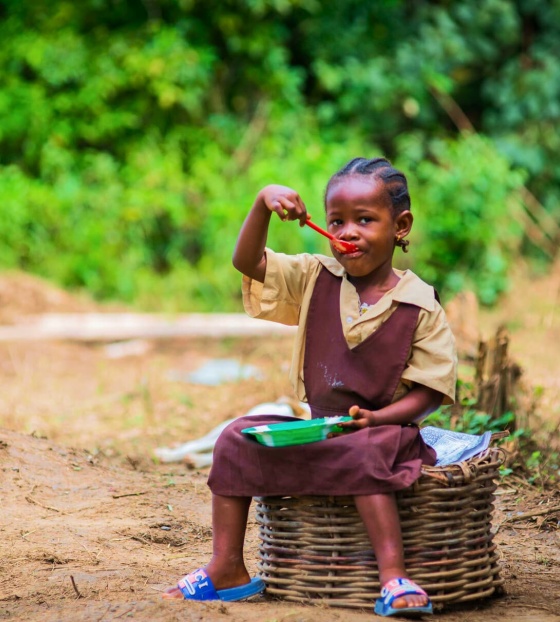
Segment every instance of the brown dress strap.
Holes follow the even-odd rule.
[[[340,314],[340,291],[342,279],[323,268],[318,277],[311,299],[307,323],[304,363],[304,383],[313,418],[345,413],[354,404],[373,410],[381,408],[391,402],[407,362],[420,310],[416,305],[400,303],[397,308],[379,328],[361,343],[352,349],[347,345],[342,328]]]

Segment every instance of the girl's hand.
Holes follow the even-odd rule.
[[[278,185],[269,185],[260,190],[260,197],[267,208],[278,215],[281,220],[287,221],[300,220],[300,226],[304,225],[307,218],[307,213],[305,205],[298,192],[295,190],[286,186]]]
[[[340,427],[345,431],[338,433],[334,432],[328,435],[328,438],[333,438],[345,434],[357,431],[368,427],[372,427],[375,425],[374,420],[374,412],[369,410],[363,409],[356,405],[349,408],[349,414],[353,419],[352,421],[348,421],[337,424]]]
[[[344,422],[339,425],[344,426],[344,425],[353,426],[353,430],[362,429],[368,427],[374,427],[375,424],[374,419],[374,412],[366,409],[361,409],[359,406],[355,405],[349,408],[349,414],[354,420],[350,422]]]

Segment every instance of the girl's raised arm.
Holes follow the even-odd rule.
[[[308,217],[305,206],[297,191],[285,186],[277,185],[268,185],[259,192],[252,207],[241,228],[233,256],[233,264],[235,268],[248,277],[263,283],[266,271],[266,258],[265,249],[271,214],[275,212],[281,220],[299,220],[302,227]]]

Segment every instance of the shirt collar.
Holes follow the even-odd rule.
[[[435,295],[434,288],[425,282],[410,270],[401,271],[396,269],[395,271],[401,278],[399,282],[395,287],[393,291],[393,299],[398,302],[412,304],[430,311],[435,310]]]
[[[388,297],[393,301],[411,304],[425,309],[428,311],[433,311],[435,307],[435,303],[434,288],[425,282],[410,270],[402,270],[394,269],[395,273],[401,278],[398,283],[393,289],[386,293],[383,298]],[[332,257],[320,255],[316,255],[317,260],[330,272],[336,276],[343,278],[347,276],[346,272],[340,263]]]

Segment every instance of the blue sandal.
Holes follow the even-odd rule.
[[[393,608],[392,605],[396,599],[409,595],[423,595],[427,597],[427,593],[411,580],[404,578],[397,578],[389,581],[384,585],[381,591],[381,598],[377,599],[375,604],[374,611],[378,615],[386,617],[395,615],[400,616],[417,615],[425,613],[431,614],[433,611],[432,604],[429,599],[426,605],[400,608]]]
[[[265,590],[265,584],[260,578],[256,577],[252,578],[250,582],[244,585],[232,588],[220,590],[216,590],[207,572],[202,568],[191,573],[180,579],[177,586],[186,600],[191,600],[204,601],[208,600],[237,601],[246,599],[261,593]]]

